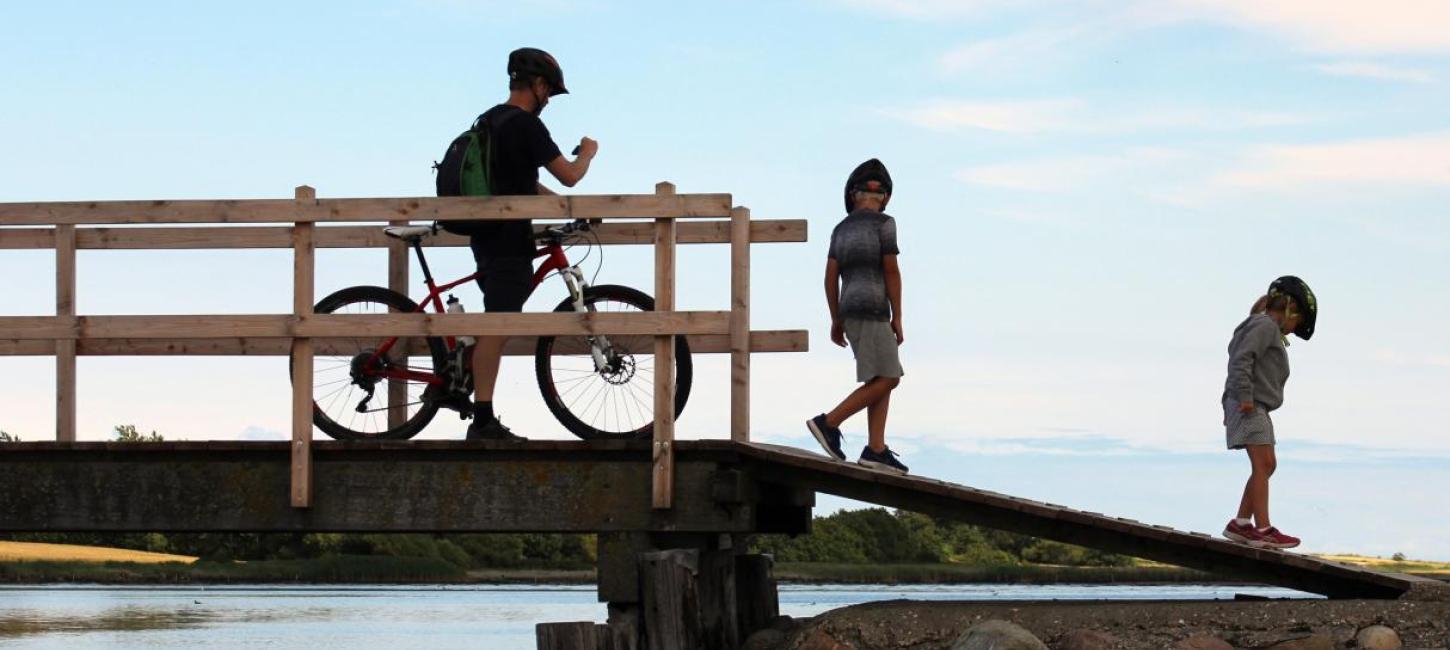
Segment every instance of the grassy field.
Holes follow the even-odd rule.
[[[1450,563],[1413,560],[1397,560],[1348,554],[1324,555],[1317,556],[1328,560],[1363,566],[1379,571],[1450,577]]]
[[[0,562],[32,561],[93,563],[116,562],[149,564],[162,563],[190,563],[196,561],[196,557],[103,547],[8,541],[0,541]]]
[[[341,556],[302,560],[275,560],[240,562],[199,562],[194,557],[101,547],[0,541],[0,582],[27,583],[177,584],[182,583],[549,583],[593,584],[594,570],[514,569],[465,570],[441,560],[379,556]],[[1210,574],[1141,560],[1138,565],[1126,567],[1083,567],[1034,565],[972,566],[949,564],[878,565],[814,563],[779,563],[775,575],[782,582],[869,584],[982,583],[1050,584],[1057,583],[1130,583],[1145,584],[1222,582]],[[1325,555],[1324,559],[1361,565],[1380,570],[1450,578],[1450,563],[1396,560],[1353,555]]]

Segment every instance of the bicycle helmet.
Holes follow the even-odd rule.
[[[1268,296],[1286,295],[1292,298],[1300,313],[1300,320],[1293,333],[1303,340],[1309,340],[1314,333],[1317,315],[1317,301],[1313,292],[1304,281],[1295,276],[1283,276],[1273,281],[1268,290]]]
[[[885,166],[877,159],[873,158],[858,165],[851,173],[846,182],[844,196],[845,208],[848,213],[855,209],[852,194],[858,191],[875,192],[890,195],[893,187],[890,175]]]
[[[541,77],[551,86],[550,96],[569,93],[564,83],[562,70],[555,58],[543,50],[525,47],[517,49],[510,53],[507,68],[508,75],[511,80],[521,78]]]

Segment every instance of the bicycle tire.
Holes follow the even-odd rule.
[[[376,432],[356,430],[333,419],[317,402],[316,388],[314,390],[313,421],[315,426],[329,436],[338,440],[399,440],[411,438],[419,433],[435,416],[439,408],[437,403],[425,401],[420,404],[418,410],[399,426]],[[375,286],[354,286],[337,291],[325,297],[314,306],[313,313],[324,314],[335,313],[349,305],[360,303],[376,303],[384,305],[399,313],[412,313],[417,311],[419,305],[404,295],[386,288]],[[434,374],[442,374],[446,363],[446,348],[441,338],[430,337],[426,339]],[[385,391],[374,399],[388,400]],[[360,340],[357,344],[360,352],[364,347]],[[289,378],[292,363],[289,357]]]
[[[628,431],[607,431],[588,424],[571,410],[557,389],[551,360],[558,337],[539,337],[535,353],[536,375],[541,393],[549,410],[564,427],[576,436],[585,440],[629,439],[647,439],[653,436],[653,411],[649,412],[652,418],[642,426]],[[601,285],[588,288],[585,292],[585,302],[591,304],[604,300],[612,300],[633,306],[642,311],[653,311],[655,302],[652,297],[636,289],[619,285]],[[690,393],[693,369],[688,342],[684,336],[675,336],[675,378],[676,382],[675,413],[677,418],[683,411]],[[573,300],[565,299],[555,308],[554,312],[574,312]],[[653,394],[652,381],[648,393]],[[648,402],[652,410],[652,396]]]

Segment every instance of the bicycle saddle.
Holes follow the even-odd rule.
[[[383,228],[385,235],[407,241],[417,241],[434,234],[434,230],[432,226],[389,226]]]

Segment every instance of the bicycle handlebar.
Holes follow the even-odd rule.
[[[591,224],[588,220],[582,219],[576,219],[573,222],[559,226],[550,226],[539,232],[534,235],[534,239],[546,239],[561,238],[579,232],[588,232],[591,228]]]

